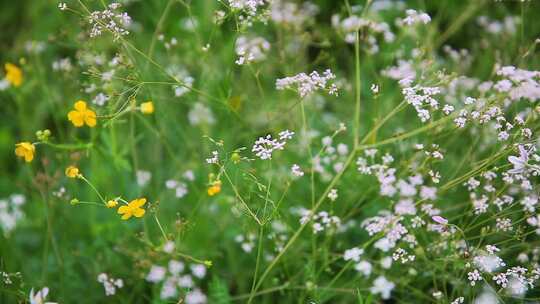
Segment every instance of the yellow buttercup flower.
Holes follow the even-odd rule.
[[[154,106],[152,101],[147,101],[149,102],[142,103],[140,107],[141,112],[144,114],[152,114],[154,111]]]
[[[123,214],[122,218],[123,220],[127,220],[133,216],[137,217],[138,218],[142,217],[145,213],[145,209],[141,208],[146,202],[146,198],[140,198],[138,199],[133,200],[126,205],[121,206],[118,210],[118,214]]]
[[[79,100],[74,105],[74,109],[68,113],[68,119],[73,123],[75,127],[81,127],[85,124],[90,127],[94,127],[97,123],[96,118],[96,113],[88,108],[85,101]]]
[[[106,206],[109,208],[113,208],[117,206],[118,205],[118,201],[116,200],[110,200],[106,202]]]
[[[25,162],[30,162],[33,160],[35,152],[35,147],[32,143],[28,142],[21,142],[17,144],[16,145],[15,153],[17,157],[24,158]]]
[[[16,87],[18,87],[22,84],[23,76],[22,70],[17,66],[11,63],[6,63],[4,67],[5,67],[6,73],[6,80],[12,85]]]
[[[213,182],[211,186],[207,189],[207,192],[209,196],[213,196],[221,192],[221,181],[218,180],[218,181]]]
[[[65,169],[65,175],[70,178],[77,178],[81,175],[78,168],[74,166],[70,166]]]

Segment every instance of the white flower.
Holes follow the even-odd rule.
[[[206,268],[204,265],[200,264],[195,264],[197,265],[191,265],[191,270],[194,276],[200,279],[204,278],[206,274]]]
[[[372,287],[370,288],[370,292],[373,294],[381,294],[382,299],[389,299],[392,291],[395,287],[395,284],[389,281],[383,276],[378,276],[375,280]]]
[[[354,247],[353,248],[346,250],[343,255],[344,260],[347,261],[351,260],[357,262],[360,260],[360,256],[364,253],[364,250],[360,248]]]
[[[146,277],[146,280],[150,282],[156,283],[161,281],[165,278],[166,270],[165,268],[160,266],[152,265],[150,271]]]
[[[34,289],[32,288],[29,295],[29,300],[30,304],[56,304],[56,302],[47,302],[45,301],[47,296],[49,292],[49,288],[47,287],[43,287],[43,288],[34,294]]]
[[[136,173],[136,177],[138,186],[143,187],[148,184],[148,183],[151,179],[152,175],[149,171],[139,170]]]
[[[304,174],[304,173],[301,169],[297,164],[293,164],[292,168],[291,166],[291,171],[294,176],[299,177],[303,176]]]
[[[518,146],[519,151],[519,155],[518,157],[514,156],[510,156],[508,157],[508,161],[513,165],[513,169],[509,170],[508,173],[513,174],[518,174],[524,172],[526,168],[529,158],[529,154],[522,145]]]
[[[331,189],[329,193],[328,192],[328,197],[332,202],[336,200],[338,197],[337,189]]]
[[[292,89],[296,89],[302,98],[307,96],[313,93],[318,90],[323,90],[327,91],[331,95],[337,95],[338,86],[331,81],[337,77],[330,71],[332,70],[327,69],[322,76],[316,71],[311,72],[309,75],[302,73],[296,75],[291,77],[287,77],[276,80],[276,90]]]
[[[360,261],[360,262],[356,264],[354,268],[365,276],[367,276],[366,277],[370,275],[372,271],[372,264],[366,261]]]
[[[207,299],[206,295],[202,293],[200,289],[194,289],[194,290],[187,293],[185,298],[186,304],[203,304],[207,303]]]
[[[166,253],[172,253],[174,251],[175,247],[175,245],[173,241],[168,241],[164,244],[163,249],[163,251]]]

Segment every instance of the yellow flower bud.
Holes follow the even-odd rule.
[[[144,114],[152,114],[154,111],[154,106],[152,101],[147,101],[149,102],[142,103],[140,107],[141,112]]]
[[[113,208],[117,206],[118,204],[119,203],[115,200],[109,200],[108,202],[107,200],[106,206],[109,208]]]
[[[65,169],[65,175],[70,178],[76,178],[80,176],[82,176],[81,175],[78,168],[74,166],[70,166]]]

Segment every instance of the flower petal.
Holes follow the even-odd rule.
[[[145,213],[145,209],[139,208],[137,209],[133,212],[133,214],[134,216],[139,218],[143,216]]]
[[[87,108],[86,103],[85,101],[80,100],[75,103],[74,108],[78,111],[82,112],[86,111]]]
[[[122,205],[124,206],[119,207],[117,211],[118,214],[123,214],[129,212],[130,208],[128,206]]]

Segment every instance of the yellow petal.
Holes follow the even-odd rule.
[[[84,125],[84,121],[81,113],[76,111],[70,111],[68,114],[68,119],[77,127],[81,127]]]
[[[128,220],[130,217],[131,219],[132,213],[127,213],[125,214],[120,218],[123,220]]]
[[[130,210],[128,206],[122,205],[124,206],[119,207],[117,211],[118,214],[122,214],[126,213]]]
[[[32,161],[34,157],[34,153],[30,152],[26,152],[28,153],[25,153],[24,157],[26,162],[30,162]]]
[[[134,216],[139,218],[143,216],[145,214],[145,210],[141,208],[137,208],[139,209],[136,209],[133,213]]]
[[[144,198],[139,198],[141,199],[132,200],[134,201],[130,202],[130,206],[133,208],[139,208],[145,204],[146,203],[146,199]]]
[[[20,157],[24,157],[25,153],[25,149],[21,146],[17,146],[15,150],[15,152],[16,156]]]
[[[87,109],[86,102],[82,100],[80,100],[75,103],[74,108],[78,111],[83,112]]]
[[[90,127],[95,127],[97,122],[96,119],[95,114],[92,116],[86,116],[85,119],[85,123]]]

